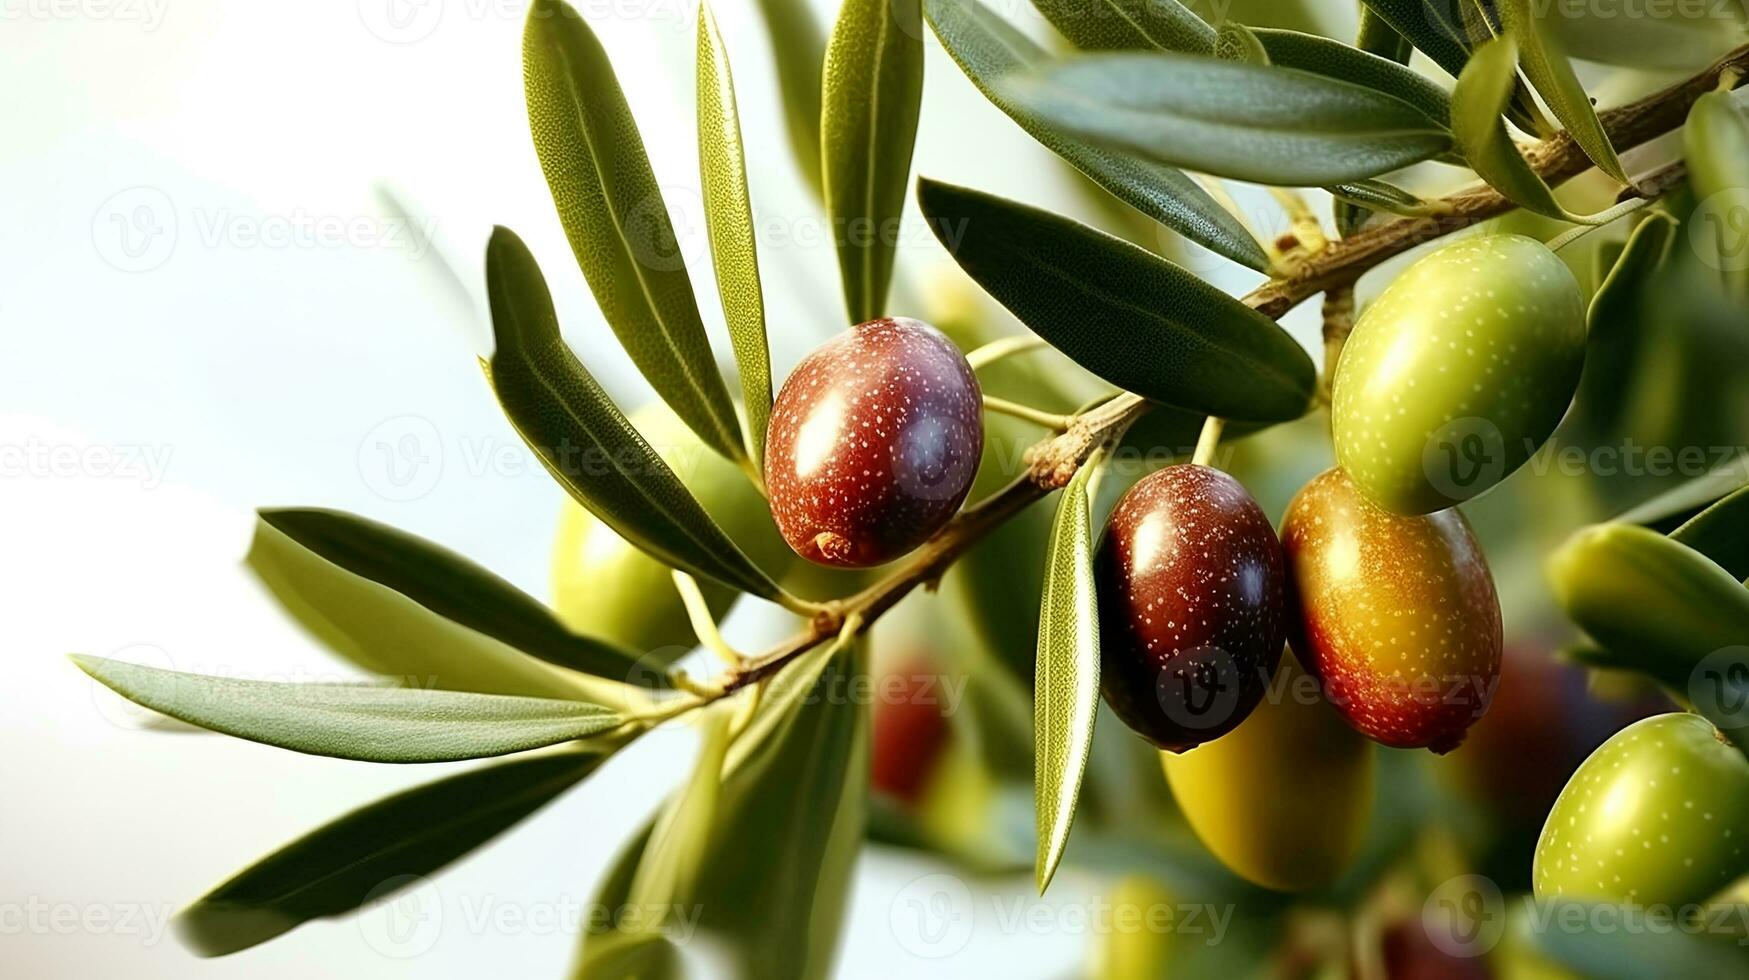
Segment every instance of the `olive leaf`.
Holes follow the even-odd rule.
[[[1542,16],[1534,12],[1532,0],[1499,0],[1497,6],[1502,28],[1519,44],[1521,65],[1525,75],[1550,109],[1591,161],[1610,176],[1625,184],[1631,184],[1589,98],[1565,54],[1543,28]]]
[[[625,707],[615,695],[636,693],[629,688],[558,669],[477,628],[489,618],[485,610],[515,608],[516,600],[499,595],[461,621],[449,617],[464,604],[469,575],[422,568],[417,584],[394,562],[421,552],[411,547],[398,556],[363,557],[373,545],[361,535],[354,547],[335,544],[336,532],[320,533],[310,520],[270,511],[259,519],[246,561],[249,568],[296,620],[339,656],[373,674],[422,687],[532,697],[580,698]],[[530,640],[545,631],[532,619],[513,626],[508,618],[499,623],[524,642],[553,654],[566,648],[554,637]],[[603,675],[633,679],[631,671],[616,676],[602,659]],[[584,658],[580,638],[570,652]]]
[[[500,226],[492,235],[487,252],[487,280],[496,344],[488,369],[494,389],[512,425],[563,487],[619,535],[668,565],[768,599],[782,600],[783,592],[733,543],[614,404],[563,341],[546,283],[531,253],[515,234]]]
[[[1315,379],[1313,364],[1299,344],[1275,323],[1188,272],[1137,247],[1056,214],[925,178],[919,183],[919,202],[933,230],[968,274],[1034,331],[1088,370],[1119,387],[1171,406],[1243,421],[1277,422],[1300,417],[1310,405]]]
[[[1656,273],[1661,268],[1675,235],[1675,222],[1665,214],[1653,213],[1636,227],[1594,295],[1588,308],[1585,364],[1568,423],[1598,437],[1614,432],[1625,408],[1624,392],[1629,391],[1641,342],[1642,327]]]
[[[231,877],[177,914],[177,934],[200,956],[222,956],[261,944],[312,920],[346,914],[373,900],[386,898],[451,864],[537,811],[592,773],[609,756],[590,749],[566,749],[496,763],[399,792],[346,814],[280,848]]]
[[[1060,131],[1117,146],[1169,164],[1219,176],[1281,186],[1320,186],[1371,177],[1443,154],[1451,148],[1451,136],[1444,125],[1402,99],[1354,83],[1292,68],[1252,65],[1174,53],[1088,55],[1001,79],[997,91]]]
[[[757,6],[764,21],[774,57],[776,76],[784,114],[785,128],[792,153],[805,179],[818,196],[823,194],[821,162],[822,69],[826,46],[825,33],[806,0],[758,0]]]
[[[533,0],[523,38],[525,94],[535,149],[573,252],[604,315],[625,350],[654,389],[707,445],[737,462],[747,457],[733,403],[715,364],[677,239],[641,138],[605,50],[579,14],[561,0]]]
[[[1463,22],[1461,12],[1454,3],[1425,0],[1361,0],[1366,7],[1454,78],[1460,75],[1470,55],[1471,43],[1470,33]]]
[[[1215,57],[1225,60],[1266,66],[1271,63],[1271,58],[1258,34],[1241,24],[1230,21],[1221,25],[1218,31],[1214,53]]]
[[[1159,50],[1210,54],[1214,52],[1217,30],[1177,0],[1034,0],[1034,5],[1054,27],[1078,47],[1085,50]]]
[[[1099,700],[1099,627],[1091,554],[1092,536],[1088,484],[1099,463],[1092,459],[1078,471],[1063,490],[1052,525],[1046,556],[1048,569],[1042,593],[1034,699],[1035,763],[1034,792],[1037,827],[1036,884],[1041,895],[1049,885],[1066,846],[1091,747]]]
[[[1399,187],[1380,180],[1369,179],[1329,186],[1326,190],[1340,202],[1351,204],[1360,208],[1411,217],[1419,217],[1449,213],[1449,205],[1421,198]]]
[[[298,580],[296,569],[311,569],[309,561],[287,560],[283,549],[295,544],[344,572],[392,591],[444,619],[478,632],[547,663],[615,681],[629,681],[650,686],[666,686],[666,674],[638,669],[638,655],[606,640],[577,634],[563,626],[549,608],[491,572],[430,541],[356,515],[325,509],[263,509],[258,513],[261,524],[249,560],[273,580],[320,589],[320,585]],[[406,634],[395,637],[408,646]]]
[[[1377,11],[1363,3],[1359,12],[1359,20],[1354,47],[1361,51],[1382,57],[1401,65],[1409,65],[1415,47],[1405,36],[1379,15]]]
[[[708,2],[700,2],[697,23],[697,73],[698,129],[703,200],[716,280],[736,359],[748,424],[749,447],[755,468],[763,465],[765,436],[772,403],[771,369],[756,244],[756,232],[750,197],[734,88],[726,51]]]
[[[1451,117],[1451,97],[1438,85],[1403,64],[1334,40],[1316,35],[1277,29],[1257,28],[1251,32],[1261,44],[1270,63],[1360,85],[1408,102],[1434,121],[1444,123]]]
[[[1732,577],[1741,580],[1749,577],[1749,488],[1740,488],[1712,504],[1670,533],[1670,538],[1702,554],[1726,570]]]
[[[1644,526],[1662,533],[1672,531],[1710,505],[1749,483],[1749,473],[1739,461],[1691,479],[1633,507],[1614,518],[1614,522]]]
[[[1063,133],[999,94],[995,84],[1001,76],[1049,61],[1049,55],[1022,33],[975,0],[925,0],[925,12],[938,39],[975,86],[997,107],[1041,143],[1124,203],[1211,251],[1260,272],[1269,269],[1269,256],[1242,224],[1187,175],[1177,169],[1104,148]]]
[[[1453,93],[1452,128],[1457,144],[1472,169],[1487,183],[1517,205],[1537,213],[1564,220],[1575,220],[1555,198],[1552,190],[1520,154],[1501,117],[1511,95],[1518,59],[1517,43],[1511,34],[1489,41],[1478,48],[1462,72]]]
[[[837,249],[847,311],[853,324],[883,316],[896,255],[897,229],[903,207],[921,103],[924,58],[919,0],[845,0],[829,43],[825,59],[822,128],[824,182],[828,215],[838,238]]]
[[[583,738],[621,725],[624,717],[601,706],[577,701],[342,683],[299,684],[245,680],[172,671],[77,654],[72,659],[87,674],[128,699],[166,715],[220,733],[308,754],[364,761],[395,763],[442,762],[502,755]]]

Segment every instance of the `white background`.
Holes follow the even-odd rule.
[[[386,958],[371,941],[372,917],[310,924],[270,944],[229,958],[202,962],[150,925],[256,857],[342,812],[449,767],[386,767],[305,757],[221,737],[138,730],[136,718],[64,657],[80,651],[200,672],[333,678],[343,669],[286,620],[241,567],[256,505],[325,505],[361,512],[450,544],[540,596],[560,492],[518,452],[513,467],[480,462],[515,441],[474,364],[490,340],[468,299],[486,232],[495,221],[516,228],[543,261],[573,346],[628,406],[649,398],[603,324],[566,247],[527,135],[520,79],[521,4],[470,0],[285,2],[192,0],[0,0],[0,508],[0,973],[15,977],[563,976],[576,942],[540,925],[475,927],[481,911],[511,905],[529,913],[585,901],[613,850],[669,786],[690,752],[687,732],[658,732],[554,806],[437,879],[442,932],[414,959]],[[751,0],[723,0],[717,10],[737,79],[760,217],[817,244],[765,241],[762,252],[777,374],[842,324],[834,261],[781,134],[767,44]],[[720,316],[700,237],[692,103],[692,0],[601,0],[586,9],[612,56],[681,225],[706,321],[720,338]],[[839,970],[846,977],[1072,974],[1086,939],[1071,928],[1002,930],[980,892],[978,927],[956,956],[920,960],[898,941],[888,916],[906,885],[934,868],[912,859],[873,853],[861,863]],[[1053,159],[983,101],[931,38],[917,171],[1086,215]],[[394,242],[372,187],[385,180],[427,216],[466,283],[403,233]],[[952,266],[913,214],[902,259],[912,289],[924,291]],[[398,486],[379,451],[413,435],[424,468]],[[321,222],[349,229],[342,241],[273,237]],[[1069,873],[1052,889],[1052,905],[1073,904],[1089,887]],[[1037,25],[1025,3],[1005,2],[1001,13]],[[755,613],[730,623],[745,638],[762,628]],[[1029,896],[1028,881],[1000,895]]]

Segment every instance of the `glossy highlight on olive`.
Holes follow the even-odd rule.
[[[847,567],[877,566],[909,552],[938,531],[960,507],[970,489],[982,448],[982,401],[978,382],[963,354],[941,333],[919,320],[887,317],[858,325],[811,352],[792,372],[775,400],[767,440],[765,472],[772,514],[786,541],[797,554],[820,564]]]
[[[1139,480],[1117,503],[1093,560],[1100,615],[1101,687],[1106,701],[1125,724],[1162,749],[1182,752],[1236,729],[1258,704],[1279,662],[1285,637],[1284,567],[1279,540],[1262,510],[1239,482],[1219,469],[1193,464],[1167,466]]]

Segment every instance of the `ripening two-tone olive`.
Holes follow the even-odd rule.
[[[1180,809],[1203,844],[1230,869],[1251,882],[1280,891],[1300,891],[1331,883],[1349,866],[1365,836],[1372,799],[1374,746],[1350,728],[1324,700],[1318,684],[1288,658],[1283,661],[1269,692],[1253,713],[1230,734],[1184,754],[1162,753],[1162,765]]]
[[[1291,587],[1296,597],[1299,617],[1293,642],[1301,663],[1324,684],[1326,696],[1357,730],[1385,745],[1401,748],[1427,747],[1440,754],[1459,745],[1467,728],[1485,714],[1498,680],[1502,658],[1502,620],[1490,570],[1465,520],[1456,509],[1418,517],[1398,517],[1369,502],[1341,469],[1332,469],[1311,480],[1289,504],[1281,531]]]
[[[906,318],[883,318],[858,325],[809,353],[786,380],[774,404],[766,444],[765,473],[773,518],[793,551],[812,561],[831,566],[864,567],[881,564],[909,552],[938,531],[958,510],[970,489],[982,448],[982,402],[978,382],[964,356],[947,338],[924,322]]]
[[[1535,896],[1674,907],[1705,901],[1748,870],[1749,866],[1749,761],[1699,714],[1673,713],[1649,718],[1623,729],[1596,751],[1575,772],[1549,814],[1537,846],[1533,870]]]
[[[1237,480],[1220,470],[1193,464],[1168,466],[1143,477],[1120,499],[1103,534],[1094,563],[1100,620],[1101,686],[1106,702],[1128,726],[1161,748],[1181,752],[1231,732],[1254,710],[1279,662],[1285,637],[1284,570],[1280,544],[1265,514]]]
[[[665,665],[698,644],[668,566],[631,544],[574,500],[565,500],[550,568],[554,611],[565,625],[576,631],[610,640],[641,654],[655,655],[652,665]],[[778,576],[793,559],[771,522],[764,499],[735,465],[708,448],[665,404],[657,403],[632,413],[630,421],[724,530],[761,567]],[[725,586],[703,578],[698,583],[714,616],[722,617],[739,593]]]
[[[1403,271],[1362,313],[1343,348],[1332,388],[1332,432],[1338,463],[1373,502],[1394,513],[1414,515],[1445,509],[1485,491],[1521,466],[1551,435],[1571,402],[1584,364],[1585,300],[1571,271],[1542,243],[1517,235],[1483,235],[1444,245]]]

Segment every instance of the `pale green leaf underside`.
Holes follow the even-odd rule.
[[[1191,178],[1176,169],[1064,134],[999,94],[995,83],[1001,76],[1049,61],[1049,55],[1019,31],[975,0],[926,0],[926,12],[936,35],[965,74],[986,97],[1028,133],[1118,199],[1200,245],[1254,270],[1268,270],[1269,257],[1246,229]]]
[[[1099,632],[1091,554],[1091,523],[1087,484],[1097,464],[1083,465],[1063,491],[1054,518],[1046,556],[1047,572],[1042,595],[1034,696],[1035,770],[1034,788],[1038,845],[1035,867],[1036,884],[1041,894],[1049,884],[1066,846],[1091,746],[1099,699]]]
[[[342,915],[419,882],[513,826],[589,775],[607,757],[595,752],[569,749],[496,763],[396,793],[344,815],[274,851],[198,899],[176,916],[179,937],[200,956],[223,956],[271,940],[307,921]]]
[[[697,28],[697,106],[702,194],[715,274],[738,369],[749,430],[749,449],[755,466],[763,466],[764,444],[772,402],[771,369],[754,222],[733,82],[725,48],[709,5],[700,0]]]
[[[882,317],[896,257],[897,228],[904,202],[921,103],[924,61],[919,0],[845,0],[829,42],[824,69],[822,122],[823,170],[827,210],[835,233],[846,307],[852,324]]]
[[[1041,337],[1092,372],[1119,387],[1167,405],[1246,422],[1278,422],[1300,417],[1310,406],[1316,371],[1302,347],[1274,322],[1188,272],[1137,247],[1056,214],[926,178],[919,182],[919,201],[931,227],[969,275]]]
[[[778,599],[781,590],[733,543],[613,403],[562,340],[545,279],[525,245],[510,230],[498,228],[487,247],[487,284],[497,345],[489,365],[495,393],[514,427],[562,486],[620,536],[669,565],[766,598]]]
[[[1004,78],[997,90],[1056,129],[1140,153],[1164,163],[1215,175],[1279,186],[1320,186],[1371,177],[1437,156],[1451,149],[1451,136],[1444,126],[1405,101],[1366,87],[1292,68],[1253,65],[1171,53],[1137,54],[1093,54]]]
[[[732,400],[715,364],[674,230],[640,135],[606,53],[583,19],[561,0],[533,0],[523,38],[525,95],[534,145],[562,223],[580,267],[616,337],[653,388],[707,445],[737,461],[746,456]]]
[[[244,739],[309,754],[384,763],[444,762],[501,755],[583,738],[618,726],[624,718],[600,706],[576,701],[354,684],[300,684],[243,680],[170,671],[82,655],[73,658],[79,667],[103,684],[139,704],[191,724]]]

